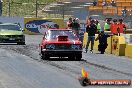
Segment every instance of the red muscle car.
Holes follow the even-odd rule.
[[[41,59],[46,59],[52,57],[68,57],[68,60],[81,60],[82,56],[82,43],[72,30],[66,29],[50,29],[46,31],[44,35],[42,41],[40,45],[40,51]]]

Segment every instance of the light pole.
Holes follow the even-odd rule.
[[[62,9],[62,15],[64,21],[65,12],[65,9],[63,5],[62,7],[63,11]]]
[[[10,16],[11,11],[11,7],[10,9],[11,5],[10,0],[8,0],[8,8],[9,12],[8,10],[8,16]]]
[[[130,19],[131,29],[132,27],[132,14],[130,14]]]

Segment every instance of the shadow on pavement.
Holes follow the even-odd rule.
[[[43,60],[50,61],[81,61],[83,60],[78,60],[65,58],[61,57],[63,58],[48,58]]]

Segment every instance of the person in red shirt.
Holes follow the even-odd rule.
[[[114,18],[113,23],[111,23],[110,28],[111,33],[116,34],[114,35],[118,35],[118,24],[116,18],[115,20]]]
[[[120,33],[125,33],[126,27],[127,26],[123,23],[123,19],[119,19],[118,28],[119,26],[118,31]]]

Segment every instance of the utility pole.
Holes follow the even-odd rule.
[[[65,12],[65,9],[63,5],[62,8],[62,15],[64,21]]]
[[[132,27],[132,14],[130,14],[130,19],[131,29]]]
[[[36,17],[37,19],[38,11],[38,5],[37,0],[36,1]]]
[[[2,9],[3,5],[2,7],[3,1],[4,0],[0,0],[0,16],[2,16]]]
[[[8,8],[9,12],[8,10],[8,16],[10,16],[11,10],[10,12],[11,8],[10,10],[11,5],[10,0],[8,0]]]

